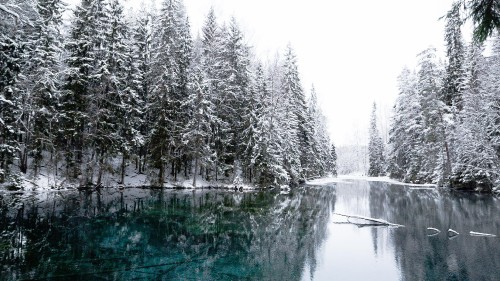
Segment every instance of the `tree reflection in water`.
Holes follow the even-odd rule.
[[[306,187],[294,189],[288,194],[265,192],[233,192],[213,190],[178,191],[135,189],[118,190],[106,189],[98,193],[59,192],[27,195],[0,194],[0,279],[12,280],[27,279],[120,280],[142,279],[175,280],[329,280],[336,278],[347,280],[498,280],[500,265],[500,237],[476,237],[469,235],[470,231],[500,234],[500,200],[489,195],[467,194],[436,190],[415,190],[410,187],[383,183],[353,180],[322,187]],[[377,218],[406,226],[399,228],[364,226],[334,223],[342,216],[333,216],[332,212]],[[446,232],[450,227],[461,234],[451,239]],[[429,226],[442,231],[434,235],[429,235]]]
[[[333,188],[307,187],[295,189],[288,194],[265,192],[240,193],[220,191],[168,191],[133,189],[121,191],[113,189],[103,190],[99,193],[82,193],[70,192],[35,195],[25,198],[9,194],[0,195],[0,275],[7,280],[30,279],[71,279],[75,280],[108,279],[116,280],[149,279],[169,280],[174,279],[214,280],[229,279],[276,280],[300,280],[307,264],[313,273],[316,262],[316,250],[326,238],[328,221],[335,202],[335,192]]]
[[[474,231],[498,234],[500,230],[500,201],[490,195],[456,193],[444,190],[420,190],[409,187],[379,182],[370,182],[370,212],[372,217],[380,217],[390,221],[407,226],[390,233],[389,242],[395,249],[395,257],[401,272],[403,280],[497,280],[500,275],[500,246],[498,238],[484,237],[473,237],[469,235],[469,231]],[[377,237],[385,230],[373,228],[372,233],[375,250],[381,241]],[[432,227],[442,230],[438,235],[429,235],[427,227]],[[460,235],[452,238],[446,233],[449,228],[459,231]]]

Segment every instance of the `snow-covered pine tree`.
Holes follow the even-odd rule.
[[[491,48],[491,54],[487,62],[487,70],[484,76],[483,89],[486,98],[488,102],[487,107],[485,107],[488,118],[488,135],[491,139],[491,144],[495,150],[498,158],[500,155],[500,79],[497,78],[500,77],[500,31],[497,31],[493,37]],[[500,182],[498,182],[496,186],[500,186]]]
[[[456,129],[456,124],[460,121],[456,118],[463,107],[462,103],[465,74],[464,70],[465,56],[465,49],[461,31],[462,21],[460,14],[461,7],[460,2],[456,2],[452,5],[452,9],[447,13],[446,18],[445,37],[448,62],[446,66],[444,82],[442,89],[441,100],[445,105],[443,115],[445,159],[443,170],[443,181],[447,181],[451,173],[452,165],[454,161],[454,154],[455,149],[454,144],[456,140],[454,132]]]
[[[157,40],[154,52],[155,63],[153,73],[158,79],[154,86],[148,104],[152,123],[148,138],[149,144],[149,158],[154,168],[158,169],[157,185],[163,186],[167,165],[170,164],[171,172],[175,181],[181,169],[183,152],[182,137],[182,131],[187,122],[187,115],[182,107],[188,97],[188,75],[187,70],[189,66],[191,54],[191,41],[188,24],[181,1],[173,0],[164,0],[160,22],[157,31]]]
[[[227,93],[227,80],[229,67],[226,53],[227,51],[226,45],[228,34],[228,29],[224,26],[218,26],[213,8],[211,8],[208,14],[202,29],[202,45],[203,53],[201,67],[208,81],[208,95],[215,107],[215,111],[211,123],[212,133],[210,139],[210,147],[214,152],[213,166],[210,174],[217,180],[225,176],[229,176],[227,173],[232,169],[234,163],[231,146],[232,137],[230,124],[227,120],[228,116],[224,98]]]
[[[305,176],[304,166],[308,167],[307,158],[308,153],[312,153],[310,149],[310,140],[311,134],[307,124],[305,99],[300,80],[297,65],[296,57],[291,46],[289,44],[285,52],[285,56],[282,68],[283,73],[281,77],[280,89],[282,98],[283,114],[280,119],[283,136],[281,138],[287,141],[283,144],[284,152],[283,156],[285,167],[290,177],[291,184],[296,184],[300,181],[304,180]]]
[[[326,119],[321,110],[318,104],[314,85],[311,90],[311,93],[308,104],[308,117],[310,124],[309,124],[312,135],[310,146],[311,153],[306,160],[309,162],[309,168],[308,177],[321,177],[331,172],[332,168],[330,149],[330,140],[326,126],[327,124]]]
[[[436,183],[442,183],[446,176],[445,169],[447,159],[445,145],[445,133],[444,114],[446,111],[446,105],[439,98],[442,88],[443,72],[437,61],[436,54],[436,49],[431,47],[419,54],[419,64],[417,89],[421,98],[420,105],[422,110],[423,124],[424,129],[420,138],[420,144],[418,149],[422,156],[422,163],[420,171],[417,177],[419,182]]]
[[[19,96],[16,92],[18,77],[23,62],[24,40],[23,36],[26,25],[31,20],[23,12],[23,1],[12,1],[10,4],[0,11],[0,15],[2,19],[0,22],[0,183],[9,180],[12,175],[11,170],[11,166],[14,162],[16,154],[20,151],[20,147],[17,136],[18,130],[18,122],[20,107]]]
[[[63,51],[63,43],[61,34],[62,24],[62,15],[65,8],[61,0],[38,0],[37,8],[39,16],[38,21],[35,25],[39,31],[39,35],[35,33],[33,39],[36,46],[33,61],[37,68],[33,72],[35,77],[32,77],[34,102],[37,110],[34,117],[33,133],[34,167],[36,176],[42,157],[42,150],[50,151],[52,162],[50,166],[54,170],[48,170],[47,173],[57,173],[57,161],[59,157],[59,153],[56,146],[56,139],[58,127],[58,116],[57,105],[59,101],[62,84],[62,64],[61,55]]]
[[[254,83],[255,83],[254,89],[256,97],[260,101],[257,105],[255,116],[257,120],[255,127],[255,147],[252,148],[252,153],[250,162],[253,164],[254,170],[255,182],[261,186],[278,186],[283,184],[287,184],[290,178],[283,165],[284,140],[282,139],[282,135],[279,118],[282,114],[280,105],[281,103],[280,94],[277,89],[273,89],[269,86],[272,82],[273,78],[266,76],[261,66],[258,66],[256,70]]]
[[[331,145],[330,153],[329,172],[330,172],[332,176],[336,177],[338,175],[337,168],[337,157],[336,148],[334,144]]]
[[[423,131],[419,92],[416,89],[417,82],[415,73],[406,68],[404,68],[398,78],[398,82],[399,94],[395,104],[389,135],[389,143],[388,172],[390,177],[402,180],[406,182],[414,182],[420,169],[421,158],[422,156],[417,148],[419,142],[419,138]]]
[[[103,0],[82,0],[81,4],[75,9],[69,37],[66,41],[65,47],[68,53],[66,63],[68,67],[64,89],[61,95],[61,100],[59,109],[60,115],[60,132],[58,136],[58,143],[65,150],[66,170],[67,176],[75,178],[80,177],[82,184],[86,184],[92,177],[94,164],[88,158],[86,162],[83,157],[91,155],[85,149],[97,147],[96,142],[104,136],[97,136],[96,118],[89,117],[99,114],[98,93],[102,93],[101,84],[102,75],[107,72],[106,53],[106,33],[109,29],[109,16],[107,12],[107,3]],[[82,173],[82,163],[87,163],[87,169]],[[95,162],[95,157],[90,156]]]
[[[211,166],[211,152],[209,143],[211,131],[211,122],[214,112],[214,106],[208,94],[208,82],[203,71],[197,66],[193,68],[190,89],[190,95],[184,108],[189,111],[189,119],[183,135],[183,142],[186,148],[187,155],[193,162],[193,186],[196,186],[196,182],[198,175],[202,176],[207,172],[207,168]]]
[[[263,72],[262,65],[259,63],[253,72],[251,82],[247,91],[246,89],[247,94],[245,104],[243,104],[244,114],[241,119],[243,127],[242,138],[242,142],[243,151],[240,156],[240,160],[242,165],[243,173],[244,178],[250,182],[254,182],[256,162],[253,157],[259,141],[259,137],[262,136],[259,125],[259,120],[264,112],[264,103],[268,96],[258,96],[263,92],[267,92],[268,91]]]
[[[125,170],[128,159],[133,153],[137,151],[136,148],[143,146],[143,139],[140,133],[139,128],[142,123],[141,116],[142,112],[141,107],[143,103],[142,97],[137,92],[140,87],[140,72],[134,60],[133,47],[133,42],[128,24],[124,19],[123,6],[116,0],[111,0],[110,5],[110,29],[108,32],[108,69],[109,73],[106,79],[107,87],[105,108],[107,112],[103,116],[104,122],[109,124],[108,128],[109,132],[108,139],[110,143],[107,149],[111,157],[120,153],[122,159],[120,167],[120,182],[124,184]]]
[[[473,190],[478,189],[484,191],[491,190],[498,178],[499,160],[497,153],[492,145],[490,136],[488,131],[489,125],[489,114],[485,112],[485,108],[488,108],[490,99],[488,93],[484,88],[485,78],[488,74],[488,67],[486,58],[483,57],[483,48],[472,43],[469,49],[467,63],[466,81],[463,93],[463,109],[459,115],[460,124],[457,125],[456,134],[456,160],[453,164],[452,174],[450,182],[452,188]]]
[[[137,141],[134,141],[136,148],[136,168],[139,173],[144,173],[146,168],[147,144],[146,138],[149,132],[151,121],[150,111],[148,107],[148,102],[151,97],[152,90],[154,83],[154,77],[152,72],[153,62],[152,54],[153,28],[153,22],[155,18],[154,11],[149,10],[143,6],[140,10],[133,27],[130,41],[133,45],[131,51],[133,83],[135,86],[133,90],[137,95],[137,100],[140,104],[137,109],[136,114],[138,123]]]
[[[221,92],[223,101],[222,105],[225,109],[220,119],[229,124],[230,131],[228,132],[231,137],[230,144],[227,148],[228,156],[225,160],[228,167],[227,172],[232,173],[234,178],[241,172],[242,158],[248,146],[253,140],[253,134],[252,130],[255,120],[251,120],[251,115],[257,101],[253,98],[253,94],[250,89],[250,70],[249,47],[244,43],[243,35],[234,17],[229,24],[228,32],[224,46],[225,50],[226,69],[225,74],[225,90]],[[247,166],[242,169],[246,170]]]
[[[375,101],[373,104],[370,124],[368,149],[369,157],[369,166],[368,175],[374,177],[381,176],[385,174],[384,167],[384,148],[383,143],[378,130],[377,121],[376,114],[377,116],[376,107]]]
[[[442,101],[450,108],[448,111],[454,114],[458,113],[462,108],[462,98],[465,75],[464,71],[465,55],[465,48],[461,31],[462,21],[460,14],[461,3],[457,1],[452,5],[452,9],[447,13],[446,18],[445,36],[446,46],[446,52],[448,60],[446,67],[446,75],[443,88]]]

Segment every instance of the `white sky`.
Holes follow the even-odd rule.
[[[377,102],[382,121],[387,120],[397,93],[397,77],[404,66],[414,67],[416,63],[416,55],[431,45],[442,51],[444,47],[444,21],[437,19],[446,14],[453,0],[341,0],[184,0],[194,37],[198,34],[210,7],[214,7],[219,22],[229,21],[231,15],[235,17],[243,30],[249,44],[253,46],[256,54],[265,61],[272,58],[290,42],[296,53],[304,89],[308,95],[313,83],[323,111],[328,119],[331,136],[336,145],[342,145],[367,142],[367,135],[372,103]],[[381,131],[386,134],[387,122],[381,122]],[[141,1],[126,0],[127,4],[135,6]]]

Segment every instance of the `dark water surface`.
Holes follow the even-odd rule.
[[[446,191],[420,189],[379,182],[352,180],[323,186],[309,186],[295,189],[286,194],[275,192],[235,192],[211,190],[188,191],[128,189],[122,191],[115,189],[101,190],[100,194],[68,191],[31,194],[0,193],[0,280],[298,280],[500,280],[500,200],[488,195],[451,193]],[[358,220],[349,220],[333,213],[380,218],[406,227],[395,227],[364,225]],[[470,231],[496,234],[498,237],[477,237],[469,235]],[[450,238],[447,232],[450,227],[461,234]],[[440,229],[442,233],[432,236],[428,227]]]

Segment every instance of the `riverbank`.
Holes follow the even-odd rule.
[[[215,181],[207,181],[198,175],[194,183],[192,177],[187,178],[179,176],[177,180],[167,179],[161,186],[150,179],[156,178],[154,175],[140,174],[133,171],[128,171],[122,183],[118,175],[110,173],[104,175],[99,186],[95,184],[82,186],[78,179],[70,180],[64,177],[58,176],[44,172],[40,172],[37,176],[28,174],[19,176],[15,185],[8,183],[0,184],[0,190],[14,190],[34,191],[57,190],[93,189],[102,187],[109,188],[155,188],[178,189],[198,189],[209,188],[233,190],[256,190],[261,188],[252,184],[242,182],[239,178],[233,179],[226,179]]]
[[[406,183],[395,180],[388,177],[370,177],[359,174],[350,174],[348,175],[340,175],[337,177],[328,177],[311,180],[306,182],[306,184],[311,185],[326,185],[332,183],[347,183],[351,181],[361,181],[382,182],[399,185],[406,186],[418,187],[431,188],[435,188],[438,186],[434,184],[420,184]]]

